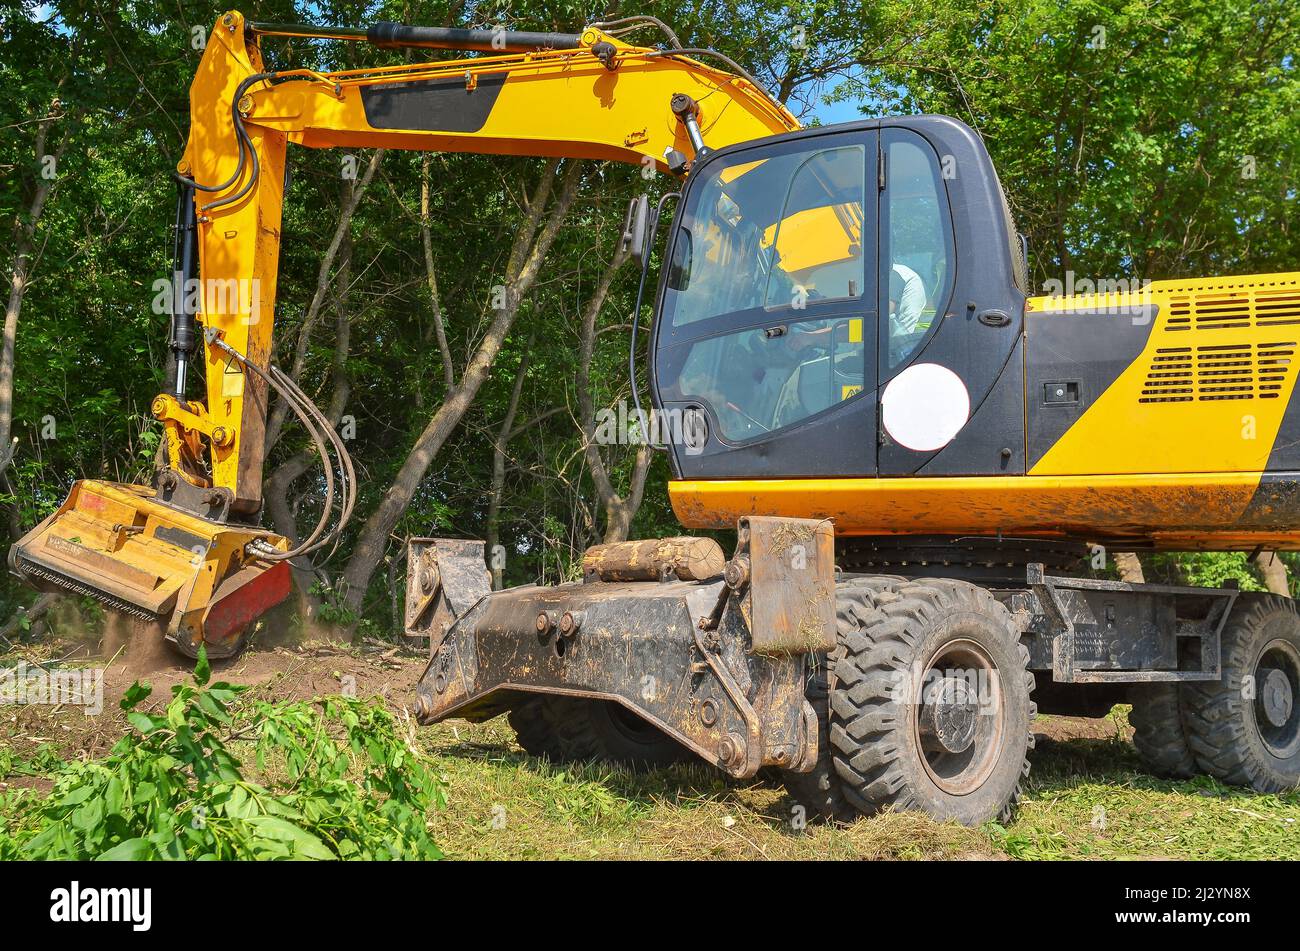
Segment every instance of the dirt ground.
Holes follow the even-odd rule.
[[[1300,858],[1300,792],[1273,797],[1223,786],[1205,776],[1181,783],[1146,776],[1131,743],[1125,707],[1116,707],[1109,717],[1094,719],[1041,716],[1035,721],[1036,749],[1015,820],[972,829],[910,813],[888,812],[846,823],[796,823],[802,813],[780,783],[765,775],[737,783],[701,762],[641,773],[598,764],[553,763],[524,754],[503,717],[475,725],[453,720],[415,732],[446,790],[447,806],[429,811],[429,829],[449,857],[468,859],[640,858],[651,859],[1176,858],[1185,859]],[[38,763],[53,749],[61,758],[102,757],[128,727],[117,700],[136,678],[154,688],[144,707],[161,707],[193,668],[190,662],[147,643],[133,650],[130,630],[106,642],[62,642],[0,655],[0,663],[104,667],[103,712],[89,717],[77,706],[0,705],[0,756],[30,761],[39,768],[16,771],[0,784],[45,793],[50,787]],[[343,693],[382,698],[397,711],[407,708],[426,663],[421,655],[373,640],[347,649],[323,643],[275,647],[260,643],[234,660],[213,662],[213,679],[249,685],[252,699],[275,701]]]
[[[151,627],[136,627],[121,621],[106,625],[103,641],[62,641],[0,655],[0,665],[57,668],[71,666],[103,670],[103,710],[98,714],[68,705],[25,704],[0,706],[0,743],[9,746],[17,757],[27,757],[44,744],[52,744],[64,757],[100,757],[118,740],[127,724],[118,703],[126,690],[137,680],[152,687],[152,695],[141,707],[146,710],[164,706],[171,696],[171,688],[189,679],[195,662],[176,653]],[[249,649],[236,658],[212,661],[212,679],[251,687],[245,696],[268,701],[297,700],[347,692],[360,697],[381,696],[397,709],[409,704],[426,659],[390,644],[372,644],[353,649],[318,643],[291,648]]]
[[[59,642],[0,656],[0,665],[24,663],[55,669],[61,665],[103,669],[103,713],[91,716],[74,706],[12,705],[0,707],[0,743],[8,744],[17,756],[26,756],[46,742],[54,745],[63,756],[100,756],[114,744],[127,725],[117,702],[135,680],[150,684],[154,691],[142,709],[162,707],[171,696],[171,688],[189,679],[195,663],[172,650],[151,627],[135,627],[124,620],[106,625],[104,637],[98,644],[86,641]],[[355,648],[313,642],[303,646],[245,650],[238,658],[212,661],[212,678],[249,686],[248,697],[269,701],[287,701],[348,692],[360,697],[383,697],[395,710],[409,707],[426,662],[420,653],[374,640]],[[1129,739],[1132,730],[1111,718],[1092,719],[1044,716],[1034,722],[1038,743],[1063,743],[1077,739]],[[448,733],[448,746],[454,746],[456,733]]]

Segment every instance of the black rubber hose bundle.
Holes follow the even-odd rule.
[[[212,343],[265,381],[291,408],[308,434],[321,458],[326,482],[326,495],[319,520],[311,533],[297,546],[289,551],[263,554],[269,560],[287,560],[315,552],[329,545],[336,547],[344,529],[350,520],[356,501],[356,479],[354,466],[341,437],[321,411],[287,374],[274,365],[265,370],[248,360],[244,354],[218,338]],[[339,517],[335,525],[327,531],[336,496],[334,471],[336,462],[339,470],[342,495]]]

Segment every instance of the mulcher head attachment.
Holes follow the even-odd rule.
[[[183,652],[194,657],[201,642],[213,658],[237,653],[249,624],[291,592],[288,565],[273,556],[286,548],[283,538],[256,528],[222,524],[186,512],[158,500],[151,488],[87,480],[76,483],[61,508],[12,546],[7,559],[11,572],[38,590],[91,596],[113,610],[165,626],[166,636]]]

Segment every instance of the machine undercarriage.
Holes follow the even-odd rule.
[[[1024,539],[928,539],[917,547],[881,540],[846,539],[837,548],[827,521],[753,517],[738,524],[738,549],[723,565],[720,551],[692,571],[679,559],[690,538],[599,546],[588,553],[584,581],[552,587],[526,587],[486,593],[448,624],[408,614],[408,636],[430,636],[431,661],[417,689],[416,713],[424,723],[453,716],[482,721],[507,712],[527,750],[546,755],[663,765],[684,749],[740,779],[775,766],[801,804],[831,818],[888,807],[917,808],[968,823],[1006,814],[1013,805],[1033,742],[1029,724],[1035,711],[1102,716],[1115,702],[1133,701],[1140,737],[1168,733],[1168,717],[1144,728],[1143,717],[1179,690],[1198,690],[1217,705],[1226,689],[1261,683],[1242,715],[1266,724],[1272,750],[1259,770],[1231,774],[1261,789],[1283,788],[1300,774],[1296,681],[1294,608],[1288,600],[1219,589],[1131,583],[1087,577],[1078,569],[1093,549],[1080,544]],[[1242,617],[1263,609],[1286,636],[1256,660],[1241,660]],[[565,725],[607,720],[609,707],[645,729],[640,737],[608,731],[565,746]],[[488,584],[480,555],[476,565],[480,589]]]

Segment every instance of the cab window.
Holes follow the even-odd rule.
[[[684,210],[669,263],[660,322],[670,336],[682,342],[661,353],[659,382],[665,399],[707,404],[724,439],[735,442],[761,437],[853,398],[864,390],[868,342],[874,351],[874,327],[865,310],[874,310],[874,286],[868,291],[866,256],[863,249],[867,148],[838,137],[833,144],[810,138],[754,160],[752,149],[705,166]]]
[[[909,363],[945,306],[952,287],[952,235],[941,167],[933,150],[920,136],[908,130],[893,129],[883,132],[882,145],[885,161],[886,187],[881,200],[881,312],[888,317],[883,321],[882,361],[889,372]]]
[[[664,308],[673,328],[758,308],[802,307],[811,301],[860,297],[864,293],[865,271],[862,244],[865,150],[859,145],[801,151],[707,169],[709,180],[697,186],[699,196],[683,219],[670,263]]]
[[[671,399],[698,401],[711,407],[722,436],[730,442],[744,441],[776,431],[858,395],[864,386],[863,318],[837,317],[769,327],[759,327],[708,338],[690,345],[672,391]]]

